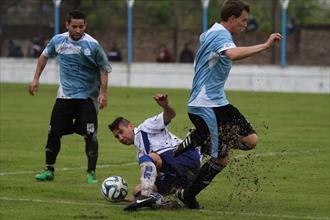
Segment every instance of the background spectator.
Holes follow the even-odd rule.
[[[158,62],[171,62],[171,55],[169,49],[163,44],[161,44],[160,47],[159,53],[156,60]]]
[[[114,42],[113,41],[112,46],[110,50],[107,54],[108,60],[114,62],[121,62],[122,60],[121,52],[120,51],[117,46],[117,44],[118,43]]]
[[[23,57],[23,54],[20,46],[16,44],[13,40],[9,40],[8,45],[8,57]]]
[[[180,62],[183,63],[190,63],[194,62],[194,54],[191,49],[190,51],[189,44],[187,43],[185,43],[184,48],[181,52],[180,55]]]
[[[43,46],[41,45],[39,40],[37,39],[33,39],[32,44],[32,46],[31,44],[28,50],[28,55],[29,57],[33,57],[35,58],[39,57],[43,50]]]

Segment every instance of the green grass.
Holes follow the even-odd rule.
[[[106,125],[118,116],[125,116],[136,124],[161,111],[160,107],[152,101],[152,95],[158,92],[169,94],[170,102],[177,111],[177,115],[170,125],[170,131],[183,138],[191,125],[186,113],[186,102],[189,90],[156,89],[109,88],[108,108],[99,112],[99,139],[100,147],[97,174],[99,181],[98,185],[87,185],[86,180],[86,160],[82,138],[77,135],[65,136],[62,140],[62,148],[58,157],[55,181],[46,183],[36,182],[34,178],[35,172],[43,168],[44,158],[44,151],[50,115],[56,94],[57,86],[42,85],[38,94],[34,98],[27,94],[27,85],[17,84],[0,84],[0,219],[146,219],[185,219],[224,219],[228,220],[249,219],[255,220],[274,219],[330,219],[330,104],[329,94],[288,94],[280,93],[228,92],[229,99],[249,120],[257,130],[260,140],[257,149],[248,153],[235,151],[232,157],[230,166],[214,179],[211,185],[199,195],[198,199],[205,207],[205,211],[183,210],[142,210],[138,212],[127,213],[122,210],[123,206],[105,201],[100,194],[100,185],[103,179],[111,175],[121,175],[128,181],[130,193],[139,180],[139,168],[137,164],[129,164],[135,161],[135,149],[131,146],[120,145],[108,130]]]

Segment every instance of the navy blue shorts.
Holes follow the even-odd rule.
[[[163,173],[157,177],[155,184],[157,187],[159,193],[163,195],[170,193],[173,188],[184,188],[188,186],[191,182],[197,173],[200,167],[200,154],[199,149],[189,149],[175,158],[173,158],[173,153],[171,150],[160,154],[162,161],[162,167],[159,172]]]

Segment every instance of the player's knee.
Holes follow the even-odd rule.
[[[86,145],[95,146],[99,145],[98,144],[98,141],[96,136],[94,135],[90,136],[84,136],[84,138]]]
[[[58,151],[60,147],[61,136],[59,135],[50,133],[48,136],[48,138],[46,146],[46,152],[47,150],[50,151]]]
[[[251,134],[247,136],[242,139],[242,142],[251,149],[254,149],[256,146],[258,142],[258,136],[255,134]]]
[[[157,169],[160,169],[162,166],[162,160],[160,156],[156,153],[150,153],[149,155],[152,159]]]
[[[85,140],[86,141],[97,142],[97,137],[96,133],[86,133],[88,134],[84,134],[83,136]]]
[[[60,133],[50,132],[49,131],[48,137],[48,141],[55,142],[59,142],[62,136]]]
[[[229,163],[229,156],[227,155],[224,157],[220,158],[220,157],[215,159],[215,163],[222,166],[227,166]]]
[[[252,149],[256,147],[258,142],[258,136],[255,134],[251,134],[251,139],[249,145]]]

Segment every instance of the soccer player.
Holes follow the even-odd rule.
[[[156,202],[156,198],[153,192],[157,192],[163,196],[172,192],[174,188],[179,188],[186,187],[192,181],[200,166],[200,154],[199,149],[193,148],[189,149],[174,159],[172,150],[182,141],[168,130],[167,126],[176,114],[174,109],[168,103],[167,95],[158,94],[153,97],[157,104],[163,108],[163,112],[153,117],[147,119],[136,128],[130,121],[122,117],[117,117],[108,127],[113,133],[116,139],[123,144],[128,145],[134,144],[137,149],[137,156],[141,171],[141,184],[136,187],[134,193],[136,200],[127,206],[124,210],[134,210],[141,207],[150,206]]]
[[[39,79],[46,65],[48,58],[56,55],[60,68],[60,83],[55,104],[52,111],[49,128],[47,144],[45,150],[46,169],[38,173],[35,177],[37,181],[53,181],[54,177],[55,165],[56,159],[61,147],[61,136],[76,133],[84,137],[85,143],[85,151],[88,159],[87,176],[87,182],[92,184],[97,182],[95,172],[98,155],[98,147],[97,134],[98,124],[97,120],[98,108],[102,109],[106,107],[107,103],[107,93],[108,75],[111,71],[111,67],[103,50],[97,40],[84,32],[87,26],[85,13],[77,10],[69,12],[66,24],[67,32],[56,35],[52,38],[38,59],[38,62],[33,80],[29,86],[29,92],[32,96],[37,92],[39,85]]]
[[[174,151],[175,156],[178,155],[186,149],[195,146],[202,145],[202,153],[208,153],[211,157],[200,169],[195,181],[188,187],[177,192],[178,198],[185,203],[188,208],[200,208],[199,204],[196,199],[196,195],[209,185],[213,178],[225,168],[229,161],[229,148],[237,148],[243,150],[250,150],[256,147],[257,141],[257,136],[255,131],[238,109],[229,103],[224,92],[224,86],[229,74],[233,61],[249,57],[269,48],[276,42],[281,40],[281,35],[278,33],[271,34],[266,42],[258,45],[243,47],[237,47],[232,39],[232,35],[238,34],[246,29],[248,17],[250,10],[249,6],[241,0],[226,0],[222,6],[220,23],[216,23],[209,29],[200,35],[200,46],[197,52],[195,60],[195,74],[191,91],[188,103],[188,114],[191,121],[196,127]],[[209,140],[211,147],[203,147]]]

